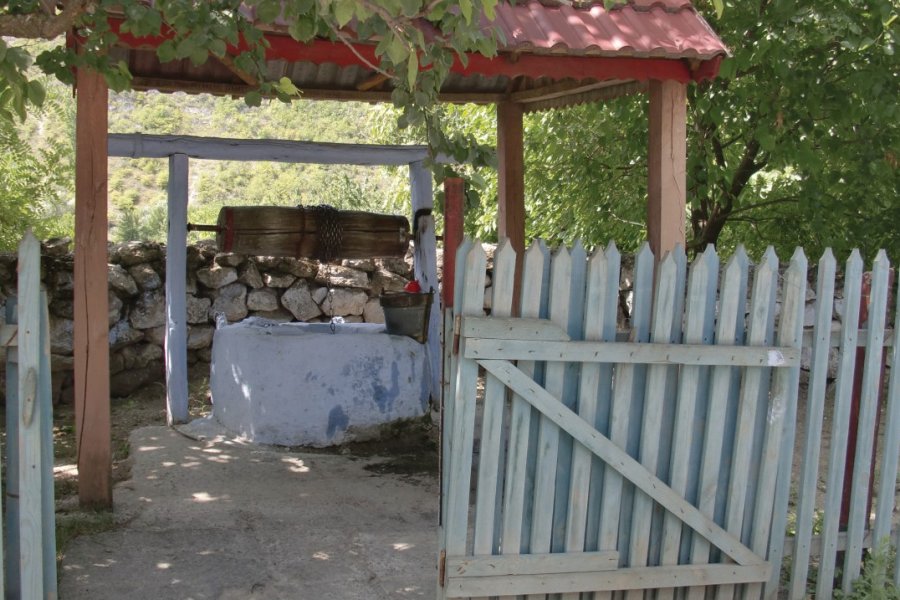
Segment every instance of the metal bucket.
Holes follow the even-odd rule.
[[[395,335],[402,335],[410,337],[421,343],[427,342],[429,317],[433,298],[433,292],[421,293],[397,292],[399,293],[388,293],[380,295],[380,303],[384,313],[387,333]]]

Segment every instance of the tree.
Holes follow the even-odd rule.
[[[109,20],[113,14],[124,18],[120,31],[141,36],[166,34],[171,37],[156,49],[161,62],[189,58],[195,65],[203,64],[211,55],[228,62],[260,81],[259,89],[247,93],[246,102],[257,106],[265,94],[288,101],[300,92],[286,77],[270,82],[265,77],[266,38],[259,27],[283,18],[293,39],[307,42],[316,37],[327,37],[350,45],[355,40],[378,40],[375,52],[380,64],[369,66],[395,82],[394,103],[403,108],[400,125],[426,125],[430,144],[438,151],[452,151],[454,145],[444,137],[440,125],[441,112],[435,109],[439,89],[455,59],[465,62],[465,52],[476,51],[489,56],[496,52],[497,42],[494,30],[481,28],[480,14],[492,19],[497,0],[232,0],[160,0],[150,3],[140,0],[8,0],[0,4],[0,36],[48,40],[75,29],[82,52],[61,45],[32,56],[27,47],[13,47],[0,39],[0,119],[9,121],[16,115],[24,121],[29,106],[40,106],[44,97],[43,85],[28,72],[33,60],[40,70],[70,84],[73,79],[72,67],[88,67],[102,72],[112,90],[126,89],[130,77],[126,64],[112,62],[106,51],[117,41]],[[255,20],[246,19],[242,8],[250,6],[255,12]]]

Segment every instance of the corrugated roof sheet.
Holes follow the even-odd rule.
[[[540,54],[557,54],[587,56],[614,56],[709,59],[727,54],[727,48],[689,1],[681,0],[634,0],[605,9],[602,3],[584,3],[574,6],[567,3],[554,3],[533,0],[514,4],[500,3],[496,9],[497,16],[493,23],[505,37],[504,50]]]

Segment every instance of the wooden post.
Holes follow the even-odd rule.
[[[508,238],[517,255],[513,301],[513,311],[516,315],[520,303],[521,279],[525,242],[524,173],[524,150],[523,107],[521,103],[501,102],[497,104],[497,116],[498,192],[499,196],[498,219],[498,239]]]
[[[107,207],[107,168],[108,90],[102,75],[90,70],[78,69],[76,75],[77,102],[76,125],[76,183],[74,293],[74,361],[76,424],[80,504],[89,507],[112,507],[109,378],[107,239],[108,220]]]
[[[168,226],[166,268],[166,304],[167,326],[165,334],[165,347],[167,403],[167,421],[169,425],[188,422],[187,329],[186,286],[187,205],[188,201],[188,157],[184,154],[173,154],[169,159],[168,204]]]
[[[18,307],[18,394],[19,409],[17,422],[19,459],[19,562],[20,584],[24,597],[43,598],[43,541],[41,452],[42,448],[40,430],[42,404],[39,395],[41,340],[40,269],[40,244],[29,231],[20,245],[18,269],[18,292],[20,300]]]
[[[430,393],[433,401],[437,401],[441,394],[441,363],[442,357],[440,349],[441,317],[440,296],[437,291],[439,287],[436,266],[436,237],[432,213],[433,205],[432,175],[421,160],[409,164],[410,176],[411,199],[413,211],[413,227],[417,231],[414,252],[414,275],[419,282],[423,291],[435,290],[428,328],[428,339],[426,343],[426,355],[431,371]],[[419,213],[427,210],[427,214]]]
[[[673,81],[657,81],[651,80],[649,86],[650,101],[649,106],[648,190],[647,230],[651,249],[658,262],[678,244],[685,245],[686,169],[686,85]]]
[[[453,307],[455,280],[455,268],[456,252],[463,239],[464,217],[464,182],[462,178],[455,177],[444,179],[444,217],[442,291],[443,305],[445,309]]]
[[[19,419],[18,382],[18,346],[7,347],[6,354],[6,482],[5,534],[0,545],[5,551],[3,565],[0,569],[5,568],[6,576],[4,597],[17,598],[21,596],[19,565],[19,482],[19,440],[18,423]],[[6,322],[14,326],[18,324],[18,296],[10,296],[6,302]]]

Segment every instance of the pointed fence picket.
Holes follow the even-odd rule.
[[[6,363],[7,388],[6,405],[7,420],[6,495],[9,500],[0,536],[0,596],[11,598],[56,598],[57,592],[53,467],[52,406],[50,376],[49,320],[46,295],[40,288],[40,244],[29,231],[19,247],[17,297],[7,299],[6,324],[0,325],[0,345],[7,350]]]
[[[897,532],[893,523],[900,447],[900,352],[895,352],[893,333],[900,309],[890,307],[889,263],[883,252],[875,259],[867,322],[861,330],[854,317],[860,312],[862,259],[853,253],[843,272],[843,294],[835,292],[836,262],[829,251],[819,260],[814,304],[807,302],[807,257],[798,249],[782,272],[771,248],[752,270],[746,253],[739,247],[720,273],[718,254],[710,247],[688,268],[681,248],[657,263],[646,245],[636,256],[631,319],[617,330],[621,258],[614,244],[587,255],[580,245],[551,254],[537,242],[524,255],[520,317],[511,318],[515,254],[507,243],[494,256],[492,315],[483,317],[485,253],[480,244],[467,241],[459,248],[455,331],[460,343],[450,355],[452,397],[444,408],[449,437],[443,442],[446,501],[441,540],[444,556],[438,598],[658,598],[804,598],[815,589],[818,598],[830,598],[839,550],[843,555],[841,587],[849,591],[865,560],[865,550]],[[863,369],[856,467],[844,474],[854,370]],[[846,528],[839,521],[844,479],[850,477],[853,491]],[[484,407],[478,413],[475,392],[480,368],[485,374]],[[801,385],[801,356],[809,356],[808,385]],[[782,581],[782,561],[791,557],[790,575]],[[836,296],[843,304],[843,319],[835,321]],[[828,366],[838,369],[835,383],[828,384]],[[886,352],[889,380],[880,385]],[[856,350],[865,347],[865,361],[856,365]],[[879,412],[884,436],[874,436]],[[787,537],[787,522],[796,523],[796,534]],[[793,455],[801,457],[799,472],[793,472]],[[469,492],[473,465],[476,469],[474,494]],[[820,462],[826,437],[829,455]]]

